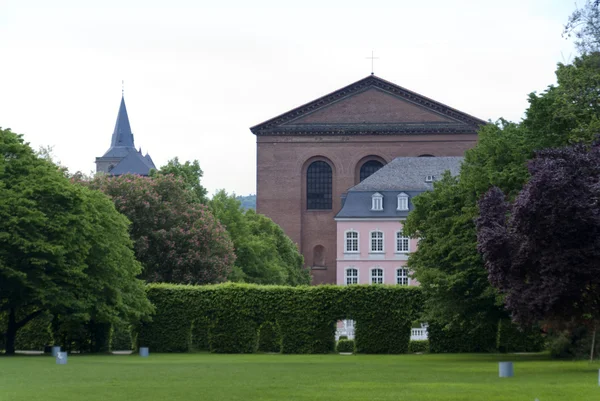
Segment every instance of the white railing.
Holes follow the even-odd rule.
[[[415,328],[411,329],[411,336],[410,340],[426,340],[428,339],[428,335],[427,328],[423,327],[424,328]]]
[[[355,339],[354,321],[350,320],[342,320],[344,321],[338,322],[335,337],[337,342],[341,336],[345,336],[349,339]],[[411,333],[410,340],[428,340],[428,333],[426,325],[424,327],[418,328],[412,328]]]

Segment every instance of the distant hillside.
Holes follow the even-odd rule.
[[[251,195],[243,196],[237,196],[236,198],[241,201],[243,209],[256,209],[256,196],[255,194]]]

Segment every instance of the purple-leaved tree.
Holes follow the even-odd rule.
[[[525,325],[537,322],[558,323],[567,325],[571,323],[586,323],[593,327],[595,339],[596,324],[600,316],[600,146],[575,145],[563,148],[540,151],[529,164],[531,178],[513,202],[508,202],[500,189],[492,188],[479,202],[480,216],[477,220],[478,249],[484,258],[490,281],[504,296],[505,305],[516,322]]]

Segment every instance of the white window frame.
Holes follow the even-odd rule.
[[[405,266],[401,266],[396,268],[396,284],[399,285],[404,285],[408,286],[411,284],[410,275],[409,269]],[[404,275],[399,274],[400,272],[404,272],[405,270],[406,274]],[[399,282],[401,278],[402,282]],[[406,280],[406,283],[404,283],[404,280]]]
[[[404,236],[402,230],[398,230],[395,234],[395,252],[398,253],[406,254],[410,252],[410,246],[411,244],[410,237]],[[399,240],[405,241],[406,239],[407,249],[405,250],[401,250],[398,245],[399,245]]]
[[[358,231],[353,229],[350,229],[345,231],[344,236],[344,253],[359,253],[360,249],[359,241],[360,235]],[[356,250],[354,250],[348,249],[348,239],[349,241],[348,234],[352,233],[356,233],[356,238],[354,238],[349,239],[353,241],[355,240],[356,242]]]
[[[353,266],[348,266],[350,267],[346,267],[344,271],[344,285],[350,285],[359,284],[359,278],[360,274],[359,269]],[[348,273],[351,269],[352,270],[356,271],[356,283],[348,283],[348,277],[349,279]]]
[[[369,241],[369,245],[370,253],[384,253],[385,251],[385,236],[383,231],[377,229],[375,230],[370,231]],[[376,232],[381,234],[381,250],[374,250],[373,247],[373,240],[374,240],[373,236]],[[375,238],[375,240],[380,240],[377,238]]]
[[[435,176],[433,175],[427,175],[425,179],[426,184],[427,183],[431,183],[435,180]]]
[[[409,196],[405,193],[399,193],[397,197],[397,210],[400,211],[405,211],[409,210]]]
[[[371,210],[374,211],[383,211],[383,195],[379,193],[376,193],[372,195],[372,206]]]
[[[370,284],[384,284],[385,282],[384,277],[385,279],[385,273],[383,268],[379,266],[376,266],[371,268],[369,274],[370,280]],[[379,280],[381,280],[381,282],[374,282],[374,278],[373,273],[377,270],[381,271],[381,275],[376,277]]]

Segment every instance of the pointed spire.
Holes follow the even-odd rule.
[[[120,105],[117,119],[114,131],[112,136],[111,147],[134,147],[134,141],[132,133],[125,104],[124,97],[122,97]]]

